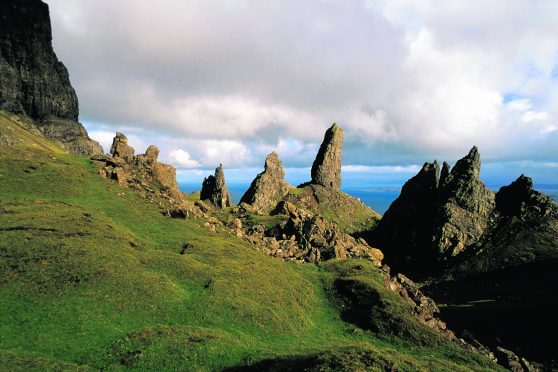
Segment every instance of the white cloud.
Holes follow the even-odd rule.
[[[169,157],[171,160],[171,164],[179,168],[196,168],[201,166],[200,162],[191,158],[190,154],[182,149],[178,149],[173,151],[169,153]]]
[[[51,7],[55,50],[67,66],[79,96],[84,120],[108,123],[101,131],[89,133],[109,147],[108,128],[132,127],[130,141],[134,147],[144,149],[147,141],[156,143],[171,162],[169,150],[182,149],[209,169],[221,163],[242,167],[261,166],[266,154],[277,149],[286,166],[309,166],[325,129],[335,121],[345,128],[346,148],[343,159],[346,164],[410,164],[434,158],[453,160],[464,155],[473,144],[479,146],[484,159],[497,160],[539,159],[547,161],[557,157],[558,80],[552,72],[558,65],[558,2],[509,0],[471,1],[395,0],[363,1],[323,0],[293,1],[269,1],[169,0],[154,2],[147,0],[83,0],[75,2],[64,0],[46,0]]]

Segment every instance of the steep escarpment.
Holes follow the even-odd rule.
[[[48,6],[40,0],[3,0],[0,5],[0,109],[18,115],[30,117],[44,136],[52,140],[73,154],[87,154],[102,153],[102,149],[98,143],[89,139],[87,133],[81,124],[77,122],[79,113],[78,99],[69,79],[68,71],[58,59],[52,48],[52,34]]]

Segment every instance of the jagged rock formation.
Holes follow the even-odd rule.
[[[285,172],[277,153],[273,152],[266,157],[264,171],[256,176],[246,193],[241,198],[240,203],[245,203],[249,205],[256,211],[260,213],[268,213],[275,208],[281,199],[286,196],[289,190],[293,187],[284,180]]]
[[[467,156],[457,162],[452,170],[444,161],[441,172],[437,163],[426,163],[418,174],[403,186],[400,196],[392,204],[369,239],[371,243],[383,250],[386,255],[386,262],[398,270],[417,277],[434,276],[451,267],[472,267],[465,262],[470,259],[476,261],[485,256],[499,251],[500,256],[524,237],[535,235],[551,246],[558,248],[558,243],[552,239],[553,232],[558,232],[556,202],[532,189],[532,180],[523,176],[509,186],[504,187],[496,194],[487,188],[479,177],[481,163],[478,149],[474,146]],[[492,262],[493,266],[503,265],[500,260],[486,258],[477,270],[487,270],[486,262]],[[518,221],[523,221],[521,229],[518,225]],[[506,265],[512,261],[508,256]]]
[[[145,153],[134,156],[134,149],[128,145],[126,135],[117,132],[111,147],[111,156],[101,155],[94,155],[91,159],[93,163],[100,167],[99,173],[102,177],[116,181],[121,185],[137,191],[144,197],[158,204],[164,214],[176,218],[187,218],[191,215],[199,217],[204,213],[197,207],[186,201],[184,195],[180,192],[176,177],[176,169],[170,165],[158,162],[159,149],[153,145],[148,147]]]
[[[318,153],[311,170],[311,183],[334,189],[335,190],[340,190],[341,186],[341,155],[343,139],[343,132],[341,128],[334,123],[326,132]]]
[[[65,67],[57,58],[52,47],[52,36],[48,6],[40,0],[3,0],[0,5],[0,109],[23,116],[30,116],[44,135],[72,153],[77,154],[88,154],[102,153],[102,149],[97,142],[90,140],[83,126],[77,122],[79,113],[77,96],[69,80],[69,76]]]
[[[206,200],[216,206],[220,208],[226,208],[232,206],[232,199],[230,194],[226,185],[223,167],[221,163],[215,170],[215,176],[211,175],[204,179],[200,196],[200,200],[204,201]]]
[[[439,202],[440,206],[434,226],[435,248],[438,253],[446,257],[451,256],[456,256],[466,248],[478,242],[491,221],[490,217],[494,210],[495,204],[494,200],[495,196],[493,192],[487,189],[479,177],[481,164],[478,149],[474,146],[467,156],[457,162],[449,174],[443,178],[443,185],[439,189]]]

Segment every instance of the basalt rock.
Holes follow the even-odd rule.
[[[187,218],[191,216],[200,217],[205,213],[188,201],[180,190],[176,178],[176,170],[172,166],[158,162],[159,149],[153,145],[148,148],[144,154],[133,156],[134,149],[128,145],[126,135],[117,132],[111,147],[111,156],[103,155],[96,155],[90,158],[100,168],[99,173],[102,177],[116,181],[121,185],[136,191],[153,202],[158,204],[164,214],[174,218]]]
[[[266,157],[264,171],[256,176],[246,193],[241,198],[240,202],[248,204],[256,211],[260,213],[269,213],[289,191],[293,187],[284,180],[285,172],[277,153],[273,152]]]
[[[537,241],[545,246],[554,246],[558,250],[557,238],[552,238],[558,230],[558,208],[553,200],[532,189],[532,180],[523,176],[510,185],[503,188],[496,194],[487,188],[479,178],[481,162],[478,149],[474,146],[467,156],[457,162],[452,170],[445,162],[440,173],[437,163],[426,163],[419,173],[405,184],[399,197],[392,204],[376,228],[369,237],[371,244],[379,247],[386,255],[386,262],[397,270],[418,278],[436,276],[456,267],[466,267],[468,271],[488,270],[490,266],[483,262],[492,262],[496,266],[506,266],[519,256],[525,258],[527,254],[519,254],[518,249],[512,254],[510,249],[522,242],[521,248],[530,251],[534,249],[531,241]],[[479,257],[484,257],[482,265],[468,265],[466,261],[478,261]],[[510,257],[503,258],[506,251],[510,251]],[[486,255],[495,255],[491,259]]]
[[[467,156],[458,161],[445,180],[443,186],[439,188],[440,195],[438,215],[435,222],[434,239],[435,249],[440,255],[445,257],[458,255],[466,248],[479,242],[481,237],[490,224],[495,205],[495,196],[493,192],[487,189],[479,177],[481,164],[478,149],[474,146]]]
[[[226,208],[232,206],[232,199],[230,194],[226,185],[223,167],[221,163],[220,166],[215,169],[215,176],[211,175],[204,179],[200,196],[201,201],[208,201],[214,205],[220,208]]]
[[[388,264],[404,272],[415,272],[421,268],[429,268],[436,262],[436,252],[432,244],[435,217],[437,212],[438,188],[438,175],[439,169],[438,162],[425,163],[418,174],[405,183],[399,197],[393,202],[380,221],[379,225],[374,231],[375,235],[373,241],[380,246],[386,257]]]
[[[343,139],[343,132],[341,128],[334,123],[326,132],[318,153],[311,170],[312,184],[319,185],[337,190],[340,190],[341,186],[341,155]]]
[[[441,172],[437,162],[425,164],[419,173],[403,186],[400,196],[392,204],[380,222],[377,229],[372,234],[372,243],[377,245],[386,253],[386,262],[400,271],[419,277],[434,274],[441,266],[440,262],[446,261],[460,254],[465,250],[481,242],[483,235],[491,223],[495,207],[495,195],[483,183],[479,178],[480,170],[480,156],[477,148],[473,147],[467,156],[458,161],[452,170],[444,161]]]
[[[114,137],[112,145],[110,150],[110,154],[115,158],[121,158],[125,160],[123,161],[129,162],[133,160],[134,156],[134,149],[128,145],[128,141],[127,137],[123,134],[119,132],[117,132],[115,137]]]
[[[52,48],[52,36],[48,6],[40,0],[2,0],[0,6],[0,109],[9,112],[33,119],[37,127],[44,135],[72,153],[89,155],[102,153],[102,148],[97,142],[90,140],[83,126],[77,122],[79,113],[77,96],[70,83],[67,69],[58,59]]]

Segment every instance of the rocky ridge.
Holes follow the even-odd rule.
[[[155,145],[149,146],[144,154],[134,155],[134,149],[128,145],[127,137],[121,133],[117,133],[113,140],[110,152],[110,156],[106,155],[94,155],[91,159],[93,163],[99,167],[99,174],[104,178],[117,181],[121,185],[136,191],[142,196],[158,204],[163,213],[171,217],[183,218],[203,216],[203,211],[186,200],[184,194],[180,192],[176,178],[176,169],[170,165],[158,162],[159,150]]]
[[[244,203],[251,208],[257,213],[265,214],[271,212],[277,205],[288,193],[293,187],[284,180],[285,174],[281,161],[276,152],[273,152],[266,157],[264,171],[256,176],[249,188],[241,198],[240,203]]]
[[[81,155],[102,154],[102,147],[96,142],[91,140],[83,127],[78,121],[79,110],[77,96],[70,82],[68,71],[58,59],[52,48],[52,35],[48,5],[39,0],[3,0],[0,4],[0,73],[0,109],[15,114],[33,119],[35,125],[45,137],[53,141],[71,153]]]
[[[509,186],[503,188],[496,194],[487,188],[479,177],[481,164],[479,150],[474,146],[467,156],[458,161],[452,169],[445,162],[440,172],[438,162],[426,163],[418,174],[405,183],[399,196],[385,213],[377,228],[371,234],[368,240],[386,253],[386,261],[401,271],[418,277],[433,276],[462,259],[483,251],[485,245],[494,238],[495,232],[506,228],[512,216],[525,220],[530,218],[530,224],[553,226],[552,219],[556,220],[556,202],[532,189],[532,181],[523,176]]]
[[[200,201],[207,201],[215,206],[219,208],[227,208],[233,205],[231,196],[226,185],[223,167],[221,163],[215,170],[215,174],[204,178],[200,195]]]

